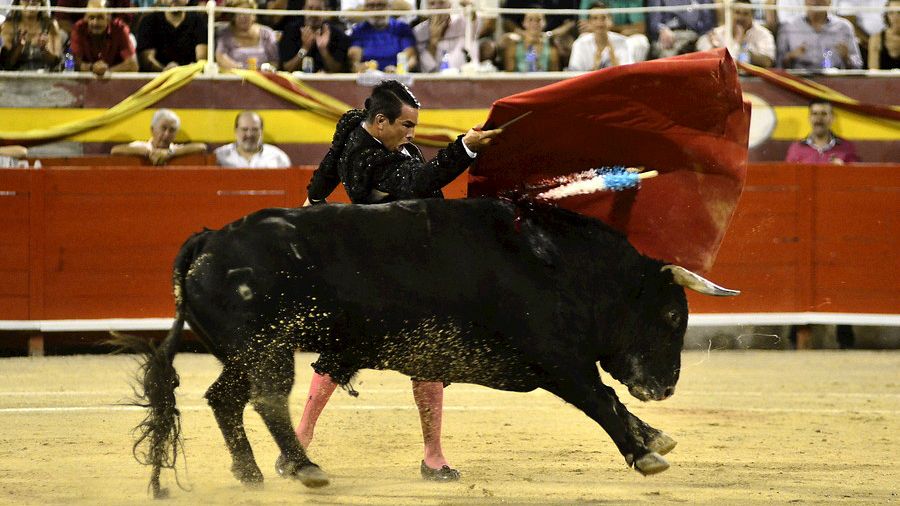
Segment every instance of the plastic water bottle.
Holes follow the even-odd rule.
[[[396,60],[395,73],[399,75],[406,74],[408,71],[408,54],[404,51],[400,51],[402,52],[397,53]]]
[[[537,54],[534,46],[529,46],[526,56],[526,61],[528,72],[535,72],[538,70],[537,65]]]
[[[741,45],[740,51],[738,55],[738,62],[749,64],[750,62],[750,55],[748,47],[746,43]]]
[[[823,52],[823,57],[821,62],[821,66],[823,70],[829,70],[835,68],[833,62],[833,52],[830,48],[826,48]]]
[[[444,73],[450,70],[450,60],[449,53],[445,52],[442,57],[440,63],[439,68],[439,72]]]
[[[63,72],[75,72],[75,61],[74,56],[70,51],[66,51],[64,55],[63,62]]]

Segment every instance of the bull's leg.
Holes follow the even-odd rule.
[[[251,400],[255,410],[259,413],[280,450],[284,460],[282,468],[284,476],[297,479],[309,487],[320,487],[328,484],[328,477],[317,465],[311,462],[292,429],[288,405],[288,396],[293,385],[294,375],[294,357],[293,350],[284,350],[266,354],[253,368],[250,377],[252,393]]]
[[[635,436],[628,424],[626,415],[620,411],[623,407],[613,389],[603,384],[594,364],[579,367],[561,375],[556,380],[545,385],[545,389],[557,395],[567,402],[575,406],[600,425],[607,433],[616,445],[628,464],[644,475],[653,474],[666,470],[669,466],[663,457],[646,446],[643,440]]]
[[[233,366],[225,365],[218,379],[210,387],[206,393],[206,397],[211,407],[232,458],[232,471],[236,478],[246,485],[250,486],[263,483],[263,476],[255,461],[253,453],[244,428],[243,411],[250,398],[250,384],[244,372]]]
[[[667,454],[677,445],[677,441],[667,434],[651,426],[630,412],[620,403],[621,407],[616,410],[625,415],[625,422],[634,437],[643,443],[648,449],[661,455]]]

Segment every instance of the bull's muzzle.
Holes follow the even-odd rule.
[[[665,400],[673,395],[675,390],[675,386],[651,388],[647,388],[643,386],[631,385],[629,388],[629,393],[636,398],[642,401],[648,401],[652,400],[659,401]]]

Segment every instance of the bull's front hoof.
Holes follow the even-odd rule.
[[[284,478],[297,479],[306,486],[312,488],[317,488],[325,486],[329,484],[329,479],[326,473],[317,465],[312,463],[308,463],[303,465],[291,461],[284,457],[284,455],[279,455],[276,461],[275,466],[277,473]]]
[[[634,469],[646,476],[660,473],[666,470],[670,467],[669,463],[662,456],[655,452],[651,452],[636,460],[633,465]]]
[[[664,455],[670,452],[677,445],[677,441],[665,433],[660,431],[648,442],[647,447],[651,452],[655,452],[661,455]]]
[[[244,485],[248,488],[261,488],[264,480],[263,474],[257,466],[255,464],[251,465],[232,465],[232,474]]]
[[[299,480],[304,485],[310,488],[319,488],[328,485],[330,481],[327,475],[318,465],[312,464],[308,464],[300,469],[294,474],[294,478]]]

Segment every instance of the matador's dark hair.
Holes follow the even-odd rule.
[[[374,121],[376,114],[383,114],[392,124],[400,115],[403,104],[416,109],[420,108],[420,104],[412,93],[411,90],[401,83],[395,80],[389,80],[381,83],[374,88],[371,95],[365,100],[366,121],[370,123]]]

